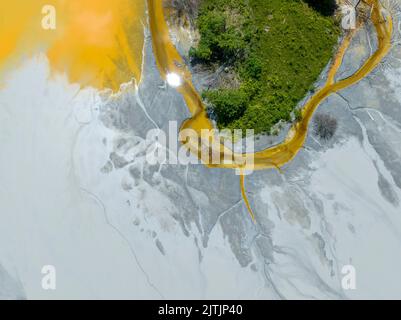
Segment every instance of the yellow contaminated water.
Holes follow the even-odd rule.
[[[31,56],[38,52],[46,52],[53,71],[66,72],[72,82],[77,82],[83,85],[90,85],[100,89],[107,88],[118,90],[121,83],[127,82],[134,78],[139,81],[141,77],[143,43],[144,45],[145,0],[15,0],[7,1],[1,0],[0,5],[0,68],[12,67],[22,58]],[[42,21],[49,12],[41,10],[47,5],[54,6],[56,15],[56,29],[47,30],[43,28]]]
[[[209,167],[220,168],[227,168],[243,170],[260,170],[270,168],[279,168],[293,159],[305,143],[309,124],[317,107],[330,95],[356,83],[372,72],[375,68],[388,53],[391,48],[391,41],[393,29],[393,23],[390,15],[384,16],[379,0],[365,0],[367,4],[371,5],[371,20],[376,30],[378,42],[378,50],[368,58],[361,68],[348,78],[335,82],[335,76],[342,62],[347,49],[352,39],[352,32],[345,37],[334,59],[328,74],[327,83],[311,97],[302,109],[302,120],[293,125],[284,141],[277,145],[253,154],[242,155],[251,160],[239,163],[222,161],[218,164],[208,164]],[[182,76],[184,83],[176,89],[182,94],[192,116],[182,124],[181,131],[185,129],[193,129],[200,135],[201,129],[212,129],[213,125],[207,117],[206,111],[199,96],[192,83],[191,76],[187,69],[183,67],[184,63],[181,57],[170,40],[168,27],[164,15],[162,0],[148,0],[149,22],[152,35],[153,48],[158,67],[163,78],[169,73],[176,73]],[[252,219],[254,216],[247,199],[244,184],[244,177],[241,173],[240,178],[241,192]],[[191,143],[195,144],[199,142],[186,141],[191,150],[195,150]],[[219,149],[226,153],[232,151],[221,145]],[[220,141],[214,141],[216,145]]]
[[[246,194],[245,181],[245,177],[243,173],[241,171],[240,178],[240,183],[241,193],[248,211],[253,221],[255,220],[255,217],[252,209],[249,202],[248,198]]]
[[[135,78],[138,82],[141,78],[142,54],[144,42],[145,0],[14,0],[0,2],[0,69],[13,65],[22,58],[40,52],[46,52],[53,71],[66,72],[72,82],[117,90],[121,84]],[[233,161],[207,165],[213,168],[227,168],[240,170],[241,193],[252,218],[254,218],[245,190],[243,170],[260,170],[270,168],[279,168],[293,159],[305,143],[309,124],[314,112],[323,100],[333,93],[355,84],[366,76],[377,66],[390,50],[393,25],[391,15],[383,16],[380,0],[365,0],[372,8],[370,18],[376,30],[378,42],[378,50],[353,75],[335,83],[335,77],[352,38],[352,32],[345,37],[332,63],[326,84],[310,98],[303,108],[301,121],[293,125],[285,140],[280,144],[252,154],[236,154],[216,140],[212,141],[213,150],[220,150],[220,159],[227,159],[223,155],[231,154],[232,159],[243,159],[239,162]],[[180,132],[186,129],[193,129],[201,136],[201,129],[214,129],[199,96],[192,83],[191,75],[185,67],[184,62],[171,41],[163,9],[163,0],[147,0],[149,16],[149,24],[152,36],[154,54],[160,73],[164,79],[168,73],[177,73],[184,79],[183,84],[176,89],[181,93],[192,116],[182,124]],[[56,30],[43,30],[42,21],[44,14],[42,10],[45,5],[52,5],[56,10]],[[196,150],[198,141],[186,141],[191,150]],[[196,144],[192,149],[191,144]]]

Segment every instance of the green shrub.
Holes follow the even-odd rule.
[[[219,127],[246,129],[254,129],[256,133],[270,132],[272,127],[281,120],[289,121],[293,118],[292,113],[299,102],[303,99],[333,55],[333,49],[337,44],[340,30],[332,16],[326,11],[332,2],[327,0],[328,6],[324,5],[325,1],[289,0],[202,0],[197,21],[200,34],[199,47],[191,49],[190,56],[199,62],[209,64],[230,65],[241,81],[240,88],[208,91],[203,95],[212,107],[217,118]],[[297,120],[299,115],[295,110]]]
[[[324,15],[328,16],[333,15],[337,7],[336,0],[305,0],[305,2],[309,4],[312,7]]]
[[[263,64],[259,58],[254,57],[250,57],[247,61],[246,59],[244,73],[245,71],[245,77],[250,78],[257,80],[260,80],[263,70]]]
[[[213,110],[217,118],[219,125],[226,126],[235,120],[243,116],[244,113],[249,102],[248,95],[242,90],[214,90],[212,91],[208,91],[203,94],[203,96],[207,101],[213,105]]]

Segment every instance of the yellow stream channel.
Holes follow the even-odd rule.
[[[245,161],[239,163],[235,161],[227,162],[222,161],[218,164],[205,164],[209,167],[216,168],[226,168],[242,170],[260,170],[270,168],[279,168],[293,159],[305,143],[309,124],[316,109],[328,96],[358,82],[373,71],[390,50],[393,27],[392,16],[384,17],[379,0],[365,0],[371,7],[371,20],[376,30],[378,42],[378,50],[368,58],[361,68],[348,78],[335,82],[335,77],[352,39],[353,32],[348,33],[341,44],[329,70],[327,81],[324,86],[311,97],[302,109],[302,120],[292,126],[286,138],[282,143],[252,154],[236,155],[232,156],[245,157]],[[183,123],[180,131],[187,129],[195,130],[200,136],[202,128],[212,130],[213,126],[207,115],[205,108],[198,93],[192,84],[191,75],[187,69],[183,67],[184,61],[172,43],[169,34],[169,30],[165,18],[162,0],[148,0],[149,21],[153,44],[154,55],[161,75],[165,80],[168,73],[175,73],[181,75],[184,83],[176,89],[183,97],[192,116]],[[244,183],[244,174],[240,175],[241,192],[248,210],[254,221],[254,216],[247,198]],[[227,147],[220,145],[221,152],[232,152]],[[190,141],[183,141],[191,150]],[[253,157],[247,162],[246,157]],[[220,143],[220,141],[214,141],[212,143]]]
[[[11,1],[0,1],[0,39],[0,69],[7,68],[8,62],[44,49],[54,72],[66,72],[72,82],[78,82],[82,85],[91,85],[101,89],[108,87],[118,92],[120,84],[131,80],[133,75],[138,83],[141,78],[145,7],[145,0],[47,0],[15,0]],[[372,7],[371,20],[375,27],[378,40],[378,49],[364,64],[358,71],[348,78],[335,82],[335,77],[352,38],[352,32],[345,37],[332,63],[326,84],[309,99],[302,111],[302,120],[292,126],[285,140],[280,144],[252,154],[235,154],[218,139],[212,138],[209,159],[217,154],[219,159],[218,164],[204,164],[212,168],[220,168],[237,169],[240,174],[241,192],[250,215],[254,218],[245,190],[244,170],[260,170],[270,168],[279,168],[293,159],[304,144],[307,134],[308,126],[314,112],[321,102],[331,94],[357,83],[372,71],[390,50],[393,27],[391,15],[384,17],[378,0],[364,0]],[[184,98],[191,115],[181,126],[180,135],[187,129],[193,129],[200,137],[202,129],[210,130],[214,129],[199,95],[192,84],[191,75],[171,41],[163,7],[163,0],[146,0],[148,5],[149,23],[152,36],[154,54],[161,75],[165,80],[168,73],[176,73],[184,80],[177,90]],[[57,9],[57,29],[52,31],[42,29],[40,21],[44,17],[41,9],[45,4],[52,5]],[[184,145],[201,158],[198,145],[199,141],[180,139]],[[210,142],[200,141],[202,145]]]
[[[118,91],[121,83],[126,83],[134,77],[138,83],[141,77],[144,37],[144,27],[146,4],[144,0],[16,0],[8,1],[0,0],[0,71],[7,69],[11,62],[12,66],[18,63],[21,57],[30,56],[38,52],[45,52],[51,66],[52,73],[66,73],[70,81],[79,83],[83,86],[93,86],[100,89],[109,88]],[[55,8],[54,17],[56,22],[55,29],[50,30],[43,28],[42,20],[46,18],[46,11],[42,10],[48,6]]]

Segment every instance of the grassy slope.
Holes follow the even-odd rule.
[[[257,133],[270,132],[272,126],[281,120],[289,121],[295,106],[306,94],[332,56],[334,47],[338,40],[339,32],[332,17],[325,17],[300,0],[203,0],[199,17],[201,37],[201,45],[208,48],[213,52],[217,51],[216,44],[208,40],[211,36],[206,33],[210,28],[206,22],[211,11],[216,16],[224,17],[224,32],[215,32],[212,39],[216,39],[227,33],[229,41],[233,38],[239,40],[234,45],[235,50],[240,51],[240,55],[234,54],[233,67],[239,75],[243,85],[234,92],[226,92],[219,90],[212,92],[205,92],[204,97],[214,105],[218,105],[217,111],[219,127],[223,127],[245,129],[249,128],[254,129]],[[228,56],[219,54],[208,59],[204,59],[202,63],[225,63]],[[225,104],[223,100],[232,96],[236,96],[235,101],[240,101],[242,107],[232,106],[231,101]],[[227,108],[233,108],[235,112],[229,112],[227,117]]]

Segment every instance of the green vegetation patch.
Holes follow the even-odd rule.
[[[243,129],[254,129],[256,133],[270,133],[273,126],[281,120],[288,121],[293,120],[291,115],[299,101],[303,99],[331,58],[340,33],[338,25],[332,15],[327,15],[325,8],[316,9],[308,0],[203,0],[200,7],[197,25],[201,36],[198,46],[189,50],[193,62],[213,66],[224,66],[226,71],[235,73],[240,80],[240,86],[217,88],[203,92],[202,96],[210,106],[220,128]],[[335,0],[325,1],[331,6]]]

